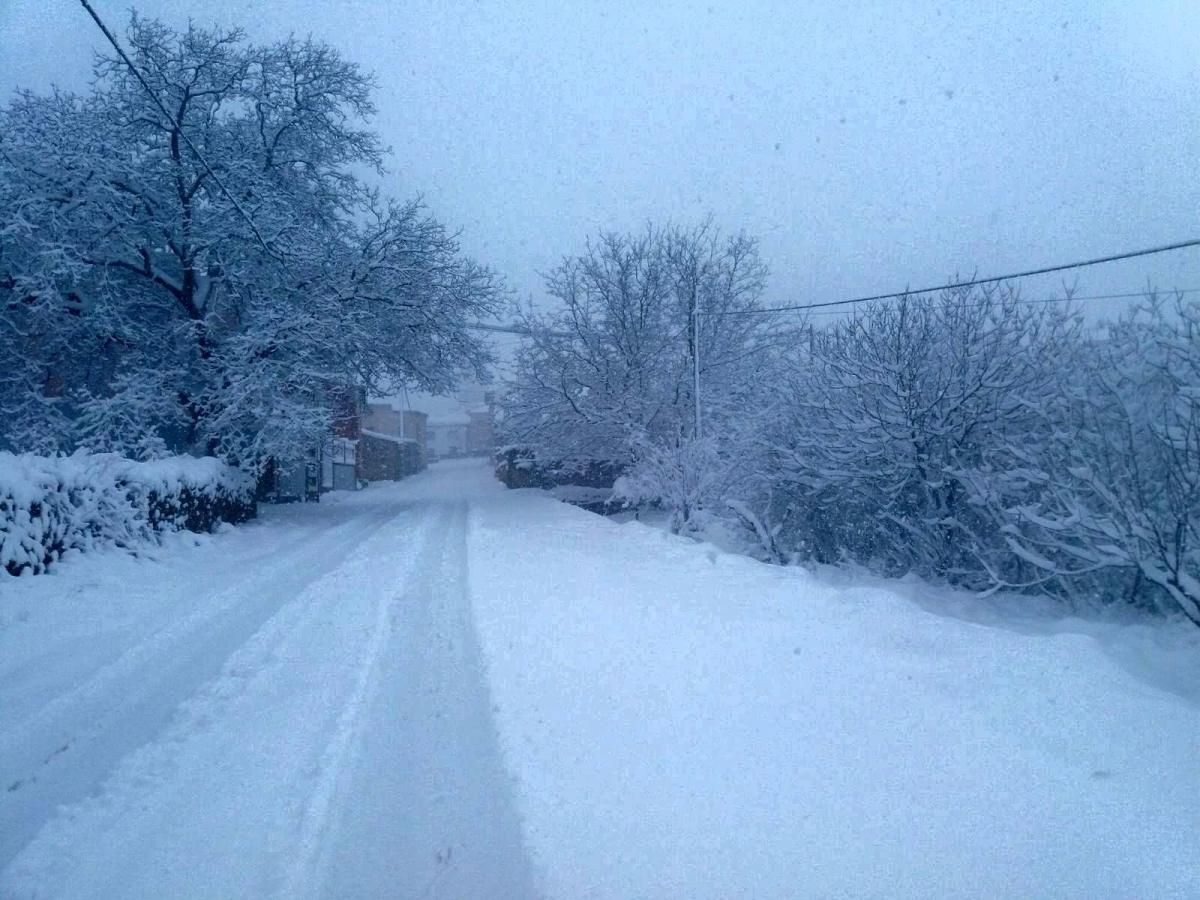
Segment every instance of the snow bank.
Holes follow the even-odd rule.
[[[158,532],[182,530],[208,531],[219,521],[240,522],[255,515],[254,486],[252,478],[214,458],[177,457],[140,463],[112,454],[76,454],[62,458],[0,452],[0,568],[12,575],[43,572],[69,550],[86,551],[105,544],[128,548],[155,539]]]
[[[987,625],[931,613],[884,585],[832,584],[798,569],[767,566],[634,523],[620,525],[530,492],[509,491],[474,504],[470,537],[472,595],[504,751],[515,776],[530,851],[550,898],[1021,897],[1025,898],[1200,897],[1200,863],[1191,849],[1200,819],[1200,713],[1193,690],[1200,673],[1200,638],[1175,624],[1084,634],[1069,621]],[[1190,648],[1192,663],[1176,684],[1147,677],[1130,659],[1159,656],[1164,645]]]

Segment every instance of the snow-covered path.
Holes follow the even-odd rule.
[[[263,520],[212,537],[175,539],[146,561],[111,552],[66,562],[56,574],[0,583],[0,898],[448,897],[471,900],[857,897],[1187,898],[1200,897],[1200,864],[1191,849],[1200,820],[1200,633],[1168,622],[1101,622],[1020,615],[966,598],[958,615],[929,587],[767,566],[631,522],[621,525],[528,491],[505,491],[479,462],[445,464],[408,481],[299,507],[265,509]]]
[[[0,696],[4,711],[0,740],[0,895],[71,897],[403,897],[532,896],[534,890],[495,737],[465,590],[467,503],[452,472],[315,506],[270,511],[265,521],[148,563],[108,556],[65,566],[62,575],[16,583],[1,641]]]
[[[429,508],[434,525],[398,608],[391,645],[383,657],[378,683],[386,693],[377,699],[364,720],[356,767],[340,800],[325,880],[331,897],[530,897],[535,893],[495,732],[467,595],[466,502],[431,502]]]

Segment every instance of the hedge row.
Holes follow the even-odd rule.
[[[607,514],[619,509],[623,504],[613,499],[612,490],[614,483],[624,472],[624,467],[611,461],[594,459],[563,459],[549,460],[539,459],[532,448],[517,446],[507,446],[494,453],[495,476],[508,488],[538,488],[549,491],[559,499],[593,512]]]
[[[205,533],[221,522],[239,523],[256,516],[253,479],[216,459],[182,457],[138,463],[113,454],[77,454],[67,457],[45,457],[0,452],[0,568],[11,575],[43,572],[69,550],[87,551],[100,546],[116,546],[129,549],[158,540],[162,532],[185,530]]]

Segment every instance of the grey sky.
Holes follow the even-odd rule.
[[[393,148],[393,192],[422,193],[440,218],[462,230],[466,250],[502,272],[521,294],[541,294],[538,274],[600,227],[633,228],[647,219],[691,221],[711,211],[720,226],[756,234],[772,270],[769,302],[813,302],[936,282],[957,272],[995,273],[1200,236],[1200,4],[1190,0],[1127,2],[981,3],[553,2],[246,2],[242,0],[145,0],[138,10],[179,26],[188,18],[242,25],[257,39],[311,31],[380,77],[378,128]],[[0,88],[85,85],[98,33],[76,0],[0,0]],[[1146,285],[1200,288],[1200,250],[1084,271],[1078,277],[1082,293],[1132,292]],[[111,25],[124,25],[129,3],[93,0]],[[1027,296],[1045,296],[1062,278],[1026,283]]]

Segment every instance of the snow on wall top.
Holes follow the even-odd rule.
[[[399,444],[417,444],[415,439],[387,434],[363,428],[361,432],[363,436]]]

